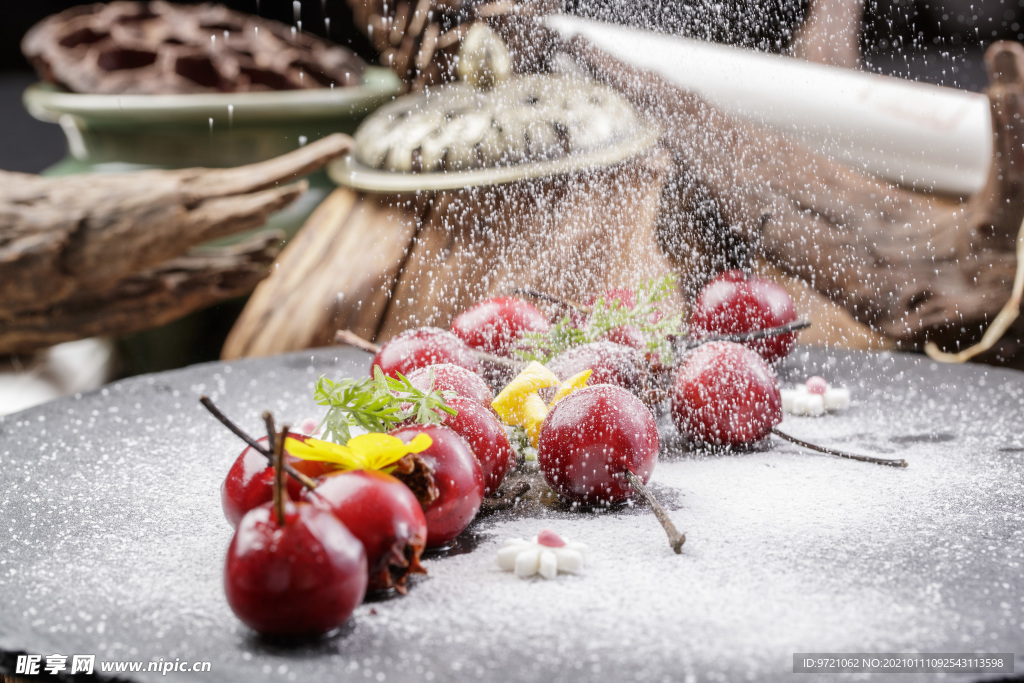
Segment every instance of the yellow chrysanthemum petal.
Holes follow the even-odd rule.
[[[588,369],[571,377],[564,382],[562,384],[554,397],[550,402],[549,407],[553,407],[558,402],[573,392],[586,386],[592,373],[592,369]]]
[[[492,407],[496,410],[506,424],[518,425],[522,423],[524,407],[528,396],[534,395],[539,389],[556,386],[560,383],[556,375],[546,367],[536,362],[531,362],[499,393],[492,403]]]
[[[541,426],[548,413],[548,407],[537,393],[531,393],[526,398],[524,402],[522,420],[520,424],[525,428],[532,445],[536,448],[539,442],[539,434]]]
[[[425,450],[431,446],[433,442],[431,437],[425,433],[420,433],[407,444],[407,453],[419,453]]]
[[[407,453],[419,453],[425,450],[431,446],[433,442],[430,436],[420,433],[407,444]],[[389,466],[381,468],[381,471],[391,475],[397,466],[393,464]]]
[[[386,434],[378,433],[369,433],[354,437],[345,444],[362,460],[363,465],[362,469],[379,469],[400,459],[406,452],[405,445],[400,439]]]
[[[372,470],[384,470],[409,453],[420,453],[432,444],[432,440],[427,434],[418,434],[408,445],[392,435],[377,433],[371,433],[353,437],[345,445],[309,438],[305,442],[295,439],[288,439],[286,445],[288,452],[300,459],[336,464],[340,469],[351,470],[365,469]]]
[[[432,443],[432,439],[426,434],[419,434],[407,444],[397,437],[386,434],[376,433],[370,433],[351,438],[346,445],[363,460],[364,464],[361,469],[369,469],[380,470],[393,464],[409,453],[418,453],[429,447]]]
[[[334,463],[341,465],[347,469],[355,469],[349,465],[354,457],[354,453],[346,446],[316,439],[309,438],[304,441],[292,438],[287,438],[285,445],[287,452],[296,457],[303,460]]]

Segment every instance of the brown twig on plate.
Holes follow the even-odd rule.
[[[810,327],[811,323],[806,320],[798,320],[784,325],[742,333],[698,336],[689,336],[678,338],[676,343],[682,346],[682,350],[688,350],[710,342],[726,341],[739,343],[792,333]]]
[[[885,459],[868,456],[849,453],[824,447],[799,439],[777,429],[773,428],[772,433],[782,439],[803,447],[820,453],[857,461],[899,468],[904,468],[908,467],[908,463],[903,459]]]
[[[627,469],[624,474],[629,483],[636,492],[640,494],[651,508],[667,535],[670,546],[676,554],[681,554],[685,540],[685,534],[679,532],[663,507],[657,500],[649,489],[637,475]]]

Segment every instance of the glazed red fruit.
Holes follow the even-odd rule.
[[[228,603],[238,618],[249,627],[264,635],[280,637],[310,637],[327,633],[344,623],[363,599],[367,584],[367,560],[362,544],[330,513],[307,504],[286,502],[285,525],[279,525],[272,504],[256,507],[244,516],[229,547],[225,566],[224,585]]]
[[[761,356],[744,346],[730,342],[712,342],[698,347],[687,354],[679,365],[672,393],[672,417],[677,427],[692,440],[714,445],[737,446],[754,442],[766,437],[782,419],[782,406],[780,390],[774,373]]]
[[[643,333],[638,327],[631,325],[624,325],[612,329],[602,334],[598,339],[602,341],[607,341],[636,349],[644,349],[646,346],[646,339]]]
[[[498,297],[478,302],[453,319],[451,330],[471,347],[500,356],[508,356],[518,340],[527,332],[546,332],[551,328],[546,316],[531,304],[520,299],[508,297]]]
[[[430,374],[432,369],[434,380],[434,390],[441,391],[453,391],[459,395],[489,407],[494,399],[493,393],[480,376],[462,367],[449,363],[443,363],[413,370],[407,377],[411,384],[421,390],[426,391],[430,386]]]
[[[267,458],[248,446],[238,457],[230,469],[221,489],[222,508],[226,518],[235,528],[247,511],[273,500],[274,471]],[[331,466],[325,463],[300,460],[288,454],[286,449],[286,462],[301,472],[315,479],[332,470]],[[300,500],[303,487],[298,481],[285,475],[288,498],[294,501]],[[304,436],[290,433],[289,438],[304,440]],[[257,440],[265,446],[269,441],[265,436]]]
[[[730,270],[721,274],[705,286],[698,296],[691,314],[691,331],[699,336],[744,333],[783,325],[796,321],[797,316],[792,299],[786,290],[771,280],[747,275],[738,270]],[[796,342],[797,332],[744,342],[770,363],[784,357],[791,352]]]
[[[374,365],[379,365],[386,375],[393,377],[398,373],[407,375],[416,369],[436,364],[450,363],[474,372],[480,371],[480,365],[473,351],[460,339],[451,332],[437,328],[425,327],[405,331],[384,344],[375,356],[370,367],[371,374]]]
[[[588,384],[611,384],[628,390],[639,397],[643,396],[645,388],[644,358],[636,349],[607,341],[598,341],[578,346],[563,352],[547,363],[547,367],[563,381],[588,369],[593,370]]]
[[[467,442],[450,428],[439,425],[411,425],[395,429],[390,433],[408,444],[419,432],[429,435],[433,442],[430,447],[418,454],[433,469],[438,498],[424,511],[428,529],[427,547],[434,548],[445,546],[456,538],[471,522],[479,510],[483,499],[484,482],[480,465]]]
[[[608,385],[596,385],[575,391],[554,406],[542,425],[539,440],[538,461],[545,480],[559,495],[568,500],[593,505],[605,505],[627,500],[636,495],[622,472],[628,469],[646,483],[652,473],[660,446],[656,423],[650,411],[633,395],[620,387]]]
[[[480,464],[484,485],[483,496],[489,496],[496,492],[507,474],[516,461],[507,433],[501,423],[490,410],[469,399],[463,398],[454,398],[445,403],[458,412],[458,416],[443,415],[445,425],[464,438]]]
[[[417,498],[407,486],[394,477],[380,471],[352,470],[333,473],[325,478],[309,498],[313,505],[328,510],[335,515],[363,545],[367,555],[370,590],[382,590],[394,587],[403,590],[407,573],[423,571],[418,562],[427,541],[427,523]]]
[[[621,287],[607,289],[600,295],[609,307],[614,307],[614,302],[618,300],[622,308],[632,310],[636,305],[636,294],[635,290],[628,288]],[[658,322],[665,314],[657,307],[648,316],[649,322],[654,323]],[[586,302],[588,306],[593,306],[596,302],[598,297],[594,296],[589,298]]]

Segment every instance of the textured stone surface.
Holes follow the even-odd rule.
[[[257,433],[263,408],[294,424],[319,415],[310,393],[318,373],[340,376],[366,372],[368,356],[349,350],[326,349],[277,357],[207,365],[123,381],[89,395],[59,401],[0,420],[0,666],[13,667],[12,653],[97,654],[97,664],[117,660],[211,661],[213,674],[131,674],[135,680],[461,680],[560,681],[811,680],[791,674],[793,652],[1017,652],[1016,670],[1024,670],[1024,587],[1020,580],[1024,558],[1024,375],[1014,371],[936,365],[924,357],[798,349],[781,371],[790,384],[815,374],[852,389],[853,405],[844,413],[817,418],[786,418],[783,429],[829,446],[907,458],[910,468],[897,470],[813,455],[777,441],[756,452],[719,456],[686,454],[668,437],[651,483],[688,539],[681,556],[673,554],[654,518],[641,507],[582,513],[533,497],[519,508],[478,520],[462,539],[464,552],[426,560],[429,576],[415,582],[408,596],[364,604],[338,635],[303,647],[283,648],[256,639],[229,612],[221,586],[222,563],[231,531],[220,510],[219,484],[242,445],[198,406],[197,397],[206,392],[247,429]],[[531,537],[544,527],[591,546],[592,561],[581,575],[521,581],[496,567],[496,551],[506,537]],[[937,676],[900,674],[871,680],[925,681]]]

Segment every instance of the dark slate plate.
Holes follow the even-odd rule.
[[[844,415],[786,419],[785,428],[799,436],[842,448],[906,457],[911,468],[896,470],[809,454],[780,441],[764,451],[723,456],[667,456],[651,481],[689,537],[682,556],[672,554],[653,518],[641,508],[582,513],[530,502],[523,510],[496,514],[475,523],[462,543],[469,552],[428,560],[429,577],[418,581],[408,597],[364,604],[339,635],[303,647],[287,648],[257,640],[230,614],[221,590],[222,561],[231,533],[220,512],[219,485],[241,444],[202,410],[196,397],[207,392],[246,428],[257,433],[263,408],[292,423],[318,415],[309,394],[318,373],[340,376],[366,372],[367,356],[348,350],[326,349],[272,358],[209,364],[122,382],[0,420],[0,660],[9,670],[15,653],[96,655],[97,666],[118,660],[211,663],[212,673],[127,673],[132,680],[599,681],[638,680],[821,680],[791,673],[794,652],[1016,652],[1016,671],[1024,671],[1024,374],[987,368],[939,366],[920,356],[803,350],[788,360],[782,375],[793,381],[815,373],[852,387],[855,403]],[[590,545],[594,560],[583,575],[521,581],[496,569],[495,550],[506,536],[530,536],[545,526]],[[876,680],[936,680],[936,675],[875,675]],[[946,680],[976,680],[978,675],[950,675]]]

